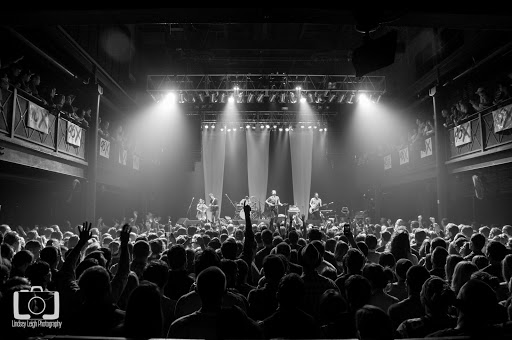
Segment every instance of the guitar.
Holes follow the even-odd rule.
[[[197,208],[197,212],[196,217],[197,219],[203,221],[203,222],[206,221],[207,216],[206,212],[208,209],[208,208],[204,203]]]
[[[321,208],[326,207],[334,203],[332,202],[322,205],[318,205],[312,206],[309,208],[309,213],[312,214],[320,210]]]

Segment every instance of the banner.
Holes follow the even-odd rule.
[[[100,156],[104,157],[108,159],[109,158],[110,150],[110,141],[100,138]]]
[[[466,122],[466,123],[459,125],[454,128],[454,136],[455,146],[461,146],[470,143],[472,139],[471,138],[471,122]]]
[[[67,124],[67,143],[74,145],[79,147],[81,143],[82,128],[68,121]]]
[[[432,155],[433,151],[432,146],[432,137],[425,139],[425,146],[424,150],[421,150],[421,158],[424,158]]]
[[[48,135],[49,125],[49,111],[29,101],[29,110],[27,119],[28,119],[27,125],[28,127]]]
[[[384,169],[386,170],[391,169],[392,165],[391,155],[388,155],[384,157]]]
[[[406,146],[406,148],[399,150],[400,165],[402,165],[408,163],[409,163],[409,156],[408,149]]]
[[[139,156],[138,156],[134,154],[133,157],[133,169],[138,170],[139,170],[139,166],[140,160]]]
[[[126,165],[127,163],[127,150],[121,149],[119,151],[119,163],[123,165]]]
[[[494,133],[499,132],[508,129],[512,128],[512,104],[506,106],[492,112],[493,116],[494,126]]]

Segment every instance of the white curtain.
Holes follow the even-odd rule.
[[[226,134],[219,131],[203,130],[202,139],[202,156],[204,173],[205,199],[207,205],[210,202],[209,193],[212,193],[218,199],[219,209],[222,207],[223,188],[225,153]],[[207,216],[211,221],[211,212],[207,211]],[[222,216],[220,211],[220,216]]]
[[[246,130],[247,149],[248,173],[249,195],[256,198],[261,206],[259,208],[263,211],[265,208],[264,204],[266,196],[268,181],[269,157],[269,151],[270,133],[265,132]]]
[[[311,184],[312,164],[313,136],[313,131],[309,130],[303,131],[294,130],[289,132],[290,140],[292,170],[293,189],[294,197],[294,204],[297,205],[303,215],[304,214],[308,219],[308,214]]]

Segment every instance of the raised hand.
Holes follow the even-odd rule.
[[[250,205],[247,205],[245,201],[244,204],[244,208],[243,206],[244,211],[246,214],[250,214],[251,210],[251,209]]]
[[[92,223],[86,221],[86,222],[83,223],[82,227],[78,226],[79,237],[79,241],[85,244],[88,240],[92,238],[91,227],[92,229]]]
[[[127,244],[129,240],[131,228],[132,227],[128,224],[124,224],[123,226],[120,234],[120,238],[121,244]]]

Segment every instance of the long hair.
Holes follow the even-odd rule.
[[[390,243],[390,251],[394,256],[396,261],[403,258],[407,259],[409,254],[411,253],[410,248],[410,244],[409,235],[407,231],[402,231],[395,234]]]

